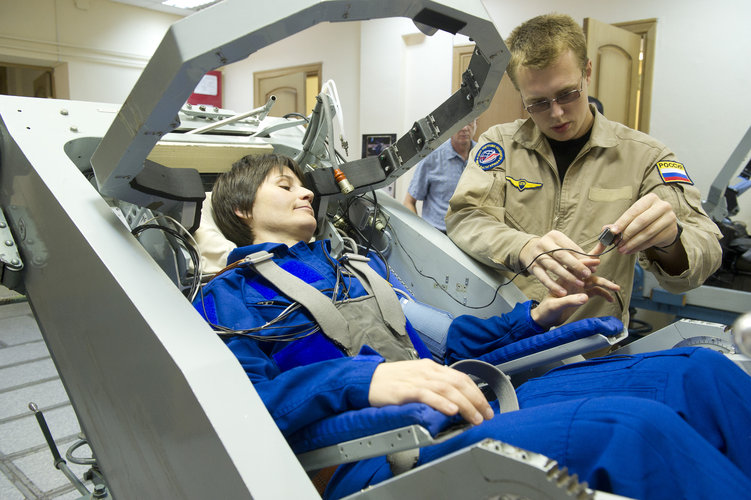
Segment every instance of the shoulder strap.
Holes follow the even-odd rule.
[[[335,341],[349,351],[350,345],[350,336],[347,322],[331,300],[314,287],[278,266],[273,260],[270,252],[262,251],[249,255],[246,259],[254,268],[257,272],[275,286],[285,295],[302,305],[314,318],[326,336]]]
[[[369,258],[355,254],[348,253],[343,255],[341,260],[344,267],[351,271],[358,277],[368,293],[374,295],[382,316],[387,325],[395,332],[402,336],[406,336],[406,320],[401,306],[391,285],[373,269],[368,264]]]

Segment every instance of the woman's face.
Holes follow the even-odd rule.
[[[311,204],[313,199],[313,192],[304,187],[300,180],[290,168],[284,167],[281,171],[276,168],[270,171],[266,178],[257,191],[251,213],[246,218],[254,236],[253,243],[275,242],[284,243],[291,246],[301,241],[310,241],[316,229],[316,218]],[[243,218],[245,214],[237,214]]]

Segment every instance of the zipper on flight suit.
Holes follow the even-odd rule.
[[[562,183],[559,177],[557,168],[554,164],[554,159],[552,163],[549,158],[541,151],[538,148],[537,152],[547,164],[548,166],[554,173],[555,178],[557,182],[557,188],[555,191],[554,210],[553,219],[551,222],[551,227],[547,229],[549,231],[557,228],[557,224],[559,219],[560,205],[560,192],[562,188]]]
[[[577,162],[587,154],[592,148],[588,141],[588,143],[584,145],[575,158],[568,167],[566,171],[567,174],[562,181],[559,176],[557,166],[551,166],[556,175],[556,179],[558,180],[558,190],[556,191],[555,202],[555,212],[553,220],[553,226],[551,229],[559,230],[558,224],[561,213],[561,198],[563,187],[566,177],[570,178],[568,174],[573,167],[577,166]]]

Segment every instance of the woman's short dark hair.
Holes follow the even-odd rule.
[[[212,191],[212,207],[216,224],[224,236],[238,246],[245,246],[253,243],[254,236],[246,220],[238,216],[236,212],[251,215],[257,191],[270,172],[276,168],[280,173],[285,167],[289,167],[302,182],[304,178],[301,169],[294,160],[284,155],[267,154],[265,155],[248,155],[235,162],[230,170],[220,175],[215,182]]]

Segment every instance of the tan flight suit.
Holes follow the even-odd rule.
[[[635,201],[651,192],[670,203],[684,230],[680,239],[688,257],[689,269],[678,276],[667,275],[657,263],[649,261],[643,251],[639,255],[639,261],[645,269],[655,274],[660,284],[669,291],[678,293],[697,287],[719,267],[721,261],[720,232],[701,208],[700,193],[690,182],[664,182],[657,167],[658,162],[677,162],[675,155],[661,143],[647,135],[606,119],[596,112],[591,137],[569,167],[561,184],[550,145],[531,119],[493,126],[482,135],[470,155],[468,163],[451,200],[446,218],[448,235],[464,251],[482,263],[505,270],[504,275],[509,277],[523,268],[518,257],[522,248],[530,239],[556,229],[565,234],[585,251],[593,250],[603,225],[614,223]],[[607,315],[619,317],[627,324],[636,255],[622,255],[614,250],[602,256],[596,273],[620,285],[619,300],[609,303],[600,297],[593,297],[568,320]],[[526,273],[513,281],[530,299],[543,300],[548,290],[533,275]],[[481,155],[489,150],[493,155],[493,161]]]

